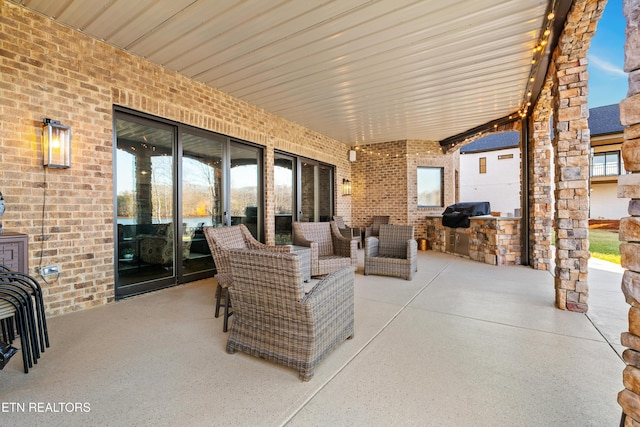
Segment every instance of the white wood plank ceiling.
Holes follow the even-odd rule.
[[[162,0],[10,0],[82,32],[215,88],[316,131],[351,145],[357,145],[407,139],[440,140],[512,113],[522,107],[532,67],[533,50],[538,42],[550,0]]]

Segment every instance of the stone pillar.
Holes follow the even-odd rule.
[[[588,124],[587,85],[588,81],[587,64],[587,53],[598,22],[606,4],[606,0],[575,0],[567,17],[564,28],[553,56],[553,66],[556,70],[551,77],[558,90],[554,104],[555,191],[556,266],[555,271],[556,304],[558,308],[581,312],[588,311],[588,260],[590,256],[588,239],[590,134]]]
[[[581,312],[586,312],[588,308],[588,260],[590,256],[588,242],[589,172],[590,137],[588,125],[587,85],[588,77],[586,72],[587,64],[586,59],[574,61],[561,61],[557,64],[558,90],[558,106],[554,115],[556,133],[555,192],[556,264],[555,273],[556,303],[558,308]]]
[[[523,173],[529,173],[529,185],[528,194],[531,213],[529,219],[529,239],[530,243],[529,254],[529,262],[532,268],[540,270],[551,270],[551,233],[553,222],[552,189],[551,180],[553,176],[551,166],[552,150],[550,134],[551,102],[551,78],[544,87],[532,113],[529,132],[530,139],[529,148],[530,168]]]
[[[135,171],[136,177],[136,206],[137,224],[152,224],[153,208],[151,177],[152,164],[150,156],[149,156],[143,154],[136,157],[136,167]]]
[[[628,348],[623,352],[623,358],[627,365],[623,372],[623,382],[625,389],[618,394],[618,401],[622,408],[625,426],[640,426],[640,0],[624,0],[624,14],[627,20],[625,54],[625,71],[629,73],[629,90],[626,99],[620,103],[620,113],[621,123],[628,126],[625,130],[622,152],[625,168],[630,174],[620,176],[618,184],[618,197],[631,199],[628,210],[629,216],[620,220],[620,231],[622,266],[625,270],[622,281],[622,289],[630,308],[628,316],[629,326],[628,332],[623,333],[621,343]]]

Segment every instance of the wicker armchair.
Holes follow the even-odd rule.
[[[293,235],[294,245],[301,246],[305,246],[310,248],[311,276],[319,276],[328,274],[336,270],[346,266],[351,266],[354,270],[357,266],[357,242],[343,236],[338,229],[337,225],[333,222],[293,222]]]
[[[263,250],[279,252],[291,252],[292,248],[289,246],[270,246],[262,243],[256,240],[244,224],[234,225],[235,226],[217,227],[208,226],[204,228],[204,234],[214,260],[216,267],[216,276],[218,283],[216,294],[216,299],[215,318],[219,317],[219,312],[223,293],[225,297],[224,315],[223,318],[223,331],[227,333],[228,327],[228,317],[233,313],[229,313],[230,303],[228,288],[233,280],[228,252],[229,249],[244,249]]]
[[[297,369],[301,380],[306,381],[311,379],[319,362],[345,340],[354,337],[354,270],[350,267],[339,269],[316,283],[308,293],[304,291],[300,257],[294,254],[233,249],[229,251],[233,282],[229,289],[233,300],[234,318],[225,350],[232,355],[237,350]]]
[[[337,226],[340,232],[343,236],[351,239],[356,241],[358,245],[358,248],[361,248],[362,237],[361,234],[361,227],[350,227],[346,225],[342,216],[333,216],[333,219]]]
[[[368,237],[365,241],[364,274],[366,275],[371,274],[398,277],[408,280],[412,280],[414,274],[417,270],[417,243],[414,239],[414,226],[382,224],[379,231],[379,237]]]
[[[379,236],[379,229],[382,224],[388,224],[390,217],[388,216],[373,216],[373,223],[365,228],[365,239],[369,237],[375,236]]]

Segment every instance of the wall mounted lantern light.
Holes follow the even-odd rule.
[[[43,119],[43,136],[42,141],[44,162],[44,166],[51,168],[69,168],[71,165],[71,127],[63,125],[58,121],[47,118]]]
[[[343,178],[342,187],[342,192],[343,196],[346,196],[351,195],[351,181]]]

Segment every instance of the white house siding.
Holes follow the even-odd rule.
[[[605,183],[592,183],[590,195],[590,219],[618,219],[629,216],[628,212],[629,198],[621,199],[617,198],[617,182]]]
[[[521,161],[519,148],[513,148],[477,153],[460,154],[460,202],[479,201],[490,201],[491,210],[499,212],[504,216],[513,215],[515,210],[520,208],[520,165]],[[479,174],[479,160],[482,156],[486,158],[486,173]],[[504,156],[512,154],[513,158],[499,160],[497,156]]]

